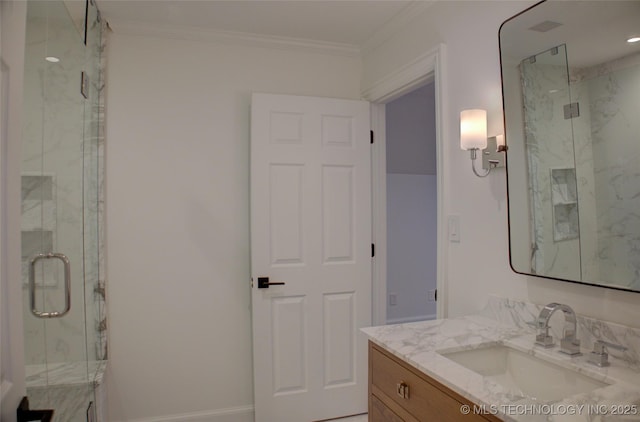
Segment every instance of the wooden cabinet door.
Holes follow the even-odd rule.
[[[462,405],[469,405],[472,409],[474,404],[417,369],[370,342],[369,351],[369,368],[370,414],[383,419],[370,419],[384,421],[397,419],[385,419],[387,414],[398,417],[398,420],[405,421],[472,422],[501,421],[493,415],[462,414],[460,410]],[[403,395],[399,394],[398,384],[406,384],[407,392]]]

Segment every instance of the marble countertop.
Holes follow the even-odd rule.
[[[510,302],[507,311],[498,298],[493,298],[487,309],[480,314],[456,318],[367,328],[361,329],[375,343],[476,404],[483,406],[486,412],[493,414],[506,421],[640,421],[640,372],[636,361],[610,357],[611,367],[599,368],[586,362],[589,348],[583,347],[583,356],[572,357],[558,352],[559,348],[545,349],[534,345],[535,330],[525,323],[534,319],[538,311],[534,305],[515,306]],[[523,397],[443,356],[438,352],[452,352],[496,345],[501,344],[584,374],[608,385],[585,394],[579,394],[553,402],[542,402]],[[636,351],[632,349],[629,356],[636,357]],[[638,333],[633,328],[625,332]],[[591,347],[588,337],[585,344]]]

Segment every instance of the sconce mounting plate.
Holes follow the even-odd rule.
[[[497,137],[489,137],[487,140],[487,148],[482,151],[482,165],[483,169],[496,168],[505,166],[505,156],[504,152],[497,152]]]

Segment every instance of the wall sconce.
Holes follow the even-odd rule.
[[[504,166],[504,157],[501,153],[507,150],[504,140],[504,135],[488,138],[487,135],[487,110],[475,109],[461,111],[460,116],[460,145],[463,150],[469,150],[472,163],[472,169],[475,175],[479,177],[486,177],[492,169]],[[482,151],[484,173],[480,173],[476,170],[475,163],[478,150]]]

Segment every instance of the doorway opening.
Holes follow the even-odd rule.
[[[386,144],[387,270],[387,286],[386,323],[390,324],[435,319],[437,308],[437,185],[435,85],[433,81],[415,89],[386,104],[385,110]]]
[[[442,223],[446,217],[448,209],[444,196],[448,186],[447,167],[449,153],[445,142],[447,138],[446,87],[446,47],[440,44],[410,63],[383,77],[363,91],[363,97],[371,102],[371,126],[374,133],[372,157],[372,234],[375,247],[375,257],[372,264],[372,322],[376,325],[383,325],[389,322],[396,322],[432,318],[432,311],[436,313],[436,318],[445,318],[447,314],[447,231]],[[387,287],[389,274],[395,277],[407,277],[387,270],[389,247],[388,243],[387,218],[388,205],[387,190],[387,108],[393,108],[393,102],[408,94],[420,89],[431,90],[433,110],[430,114],[433,119],[431,127],[435,134],[435,203],[430,204],[435,207],[435,256],[436,288],[426,284],[420,285],[419,299],[436,307],[434,311],[428,308],[411,316],[400,316],[392,314],[387,318],[389,293],[398,293]],[[396,295],[396,307],[400,298]],[[427,235],[433,240],[434,234]]]

